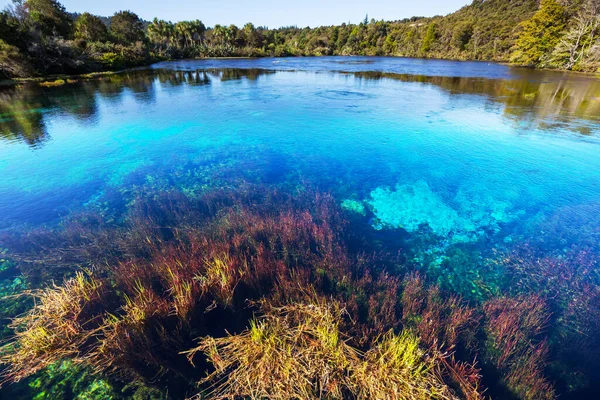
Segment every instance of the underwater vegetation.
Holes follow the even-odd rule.
[[[407,331],[397,335],[391,332],[381,336],[376,344],[364,353],[348,345],[349,337],[343,333],[344,317],[347,312],[337,301],[313,298],[304,303],[297,303],[279,307],[272,307],[259,319],[250,321],[250,328],[240,334],[217,339],[210,337],[201,339],[199,346],[189,352],[191,358],[199,351],[206,353],[216,369],[204,381],[215,382],[211,395],[221,398],[248,397],[253,398],[341,398],[345,397],[364,398],[433,399],[453,398],[452,392],[444,383],[438,373],[441,360],[435,357],[426,357],[425,351],[419,347],[419,340]]]
[[[500,289],[473,297],[439,283],[439,276],[401,256],[402,248],[378,247],[363,232],[369,218],[344,209],[350,204],[311,189],[279,190],[255,183],[228,189],[213,189],[194,194],[173,190],[130,200],[123,215],[106,215],[92,211],[72,215],[53,228],[5,232],[1,239],[5,255],[28,283],[20,297],[34,300],[25,312],[14,315],[0,352],[3,384],[22,381],[39,392],[69,390],[99,396],[141,398],[239,398],[453,399],[516,398],[530,399],[575,398],[594,392],[599,368],[600,279],[597,274],[598,256],[587,247],[550,250],[544,240],[506,244],[488,264],[503,272],[504,279],[492,282]]]

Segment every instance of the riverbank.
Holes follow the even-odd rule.
[[[16,78],[0,81],[0,87],[5,86],[10,86],[22,84],[37,84],[44,87],[56,87],[76,83],[83,80],[90,80],[120,74],[126,72],[147,68],[160,63],[182,62],[205,61],[248,60],[274,59],[283,62],[291,60],[310,58],[302,56],[280,57],[258,57],[232,56],[230,57],[205,57],[182,59],[159,59],[151,63],[124,69],[112,71],[103,71],[81,74],[54,74],[46,76],[40,76],[20,78]],[[514,65],[509,62],[444,58],[426,58],[391,56],[377,56],[373,57],[363,56],[311,56],[320,59],[348,59],[349,64],[354,59],[367,59],[372,58],[393,60],[398,59],[410,60],[415,59],[438,61],[492,64],[500,65],[508,68],[535,71],[542,71],[559,74],[563,73],[569,76],[595,77],[600,78],[600,72],[588,72],[543,68],[533,68]],[[408,74],[421,75],[427,75],[427,73],[414,73],[408,73]],[[263,66],[260,66],[261,69],[268,69]]]

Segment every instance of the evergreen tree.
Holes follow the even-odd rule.
[[[516,41],[511,58],[512,63],[527,66],[539,66],[544,56],[552,51],[559,42],[566,25],[566,15],[565,8],[555,0],[541,0],[540,8],[533,16],[532,18],[521,23],[521,30]]]
[[[117,42],[126,45],[130,45],[139,41],[143,41],[145,37],[144,26],[142,21],[138,16],[138,15],[130,11],[121,11],[114,14],[110,28],[112,35]]]
[[[83,39],[89,41],[106,41],[108,38],[108,30],[106,26],[100,18],[89,13],[85,12],[76,19],[74,28],[75,28],[74,36],[79,39]]]
[[[24,8],[27,13],[27,17],[32,26],[39,30],[44,36],[59,36],[67,38],[71,35],[73,20],[61,4],[55,0],[27,0],[24,4]]]

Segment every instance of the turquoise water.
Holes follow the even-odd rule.
[[[557,265],[570,262],[573,245],[581,254],[572,268],[581,286],[568,286],[568,296],[588,284],[596,291],[600,285],[598,272],[600,233],[600,80],[590,76],[516,69],[498,64],[368,57],[181,61],[46,88],[33,84],[0,88],[0,292],[9,294],[46,285],[21,276],[19,262],[28,263],[27,255],[39,229],[56,228],[83,212],[98,212],[107,222],[117,224],[138,198],[152,199],[175,190],[193,198],[223,188],[235,189],[251,184],[293,194],[311,190],[331,194],[344,213],[356,235],[370,245],[352,251],[399,253],[405,266],[423,271],[428,279],[478,305],[496,296],[521,294],[510,287],[502,255],[535,245]],[[596,398],[598,368],[578,365],[560,351],[566,318],[555,317],[557,329],[551,331],[552,359],[562,357],[560,367],[550,363],[546,369],[562,398]],[[5,321],[31,305],[8,306],[0,302],[0,317]],[[593,343],[589,354],[600,354],[600,338],[587,334]],[[11,257],[15,237],[22,240],[25,251]],[[486,380],[492,394],[505,393]],[[550,298],[553,288],[534,289]],[[583,271],[584,257],[594,267]],[[556,276],[572,276],[557,268]],[[586,320],[581,331],[595,325]],[[41,247],[38,255],[52,252]],[[11,237],[5,247],[1,239]],[[52,279],[63,279],[59,272]]]
[[[490,201],[507,202],[519,218],[569,205],[599,200],[600,167],[598,127],[598,97],[592,97],[588,83],[598,84],[587,78],[574,78],[571,101],[582,101],[589,110],[569,109],[554,113],[546,92],[553,93],[553,75],[526,73],[537,81],[524,81],[523,72],[492,64],[444,62],[400,61],[373,58],[366,62],[352,64],[352,59],[328,60],[242,60],[168,63],[155,66],[155,70],[126,73],[115,83],[89,82],[39,90],[23,101],[26,111],[2,108],[2,130],[12,133],[0,142],[0,221],[4,224],[47,222],[85,204],[137,171],[181,165],[199,159],[215,149],[227,149],[229,161],[241,161],[252,170],[252,162],[270,164],[260,172],[269,175],[298,174],[325,190],[362,201],[377,187],[413,184],[422,180],[448,203],[463,188],[490,197]],[[400,71],[464,76],[444,84],[423,75],[421,82],[404,75],[373,76],[364,74],[329,72],[347,67],[351,70],[363,69]],[[227,67],[286,68],[282,70],[214,70],[180,73],[221,65]],[[523,104],[514,104],[501,93],[491,93],[486,87],[499,85]],[[515,83],[526,82],[528,93],[521,93]],[[586,99],[577,99],[582,85]],[[26,135],[36,138],[27,144]],[[18,131],[30,129],[27,135]]]

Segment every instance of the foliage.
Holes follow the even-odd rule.
[[[144,64],[152,60],[198,57],[248,56],[252,57],[273,56],[376,55],[506,61],[510,59],[520,65],[595,71],[600,63],[600,44],[598,38],[598,13],[597,0],[564,0],[564,6],[553,0],[544,0],[539,8],[537,0],[478,0],[447,16],[428,18],[417,17],[396,21],[366,21],[356,24],[310,28],[287,27],[269,29],[248,23],[242,27],[218,25],[208,29],[200,20],[173,22],[157,19],[145,23],[132,11],[121,11],[107,19],[84,13],[73,23],[71,17],[56,0],[28,0],[21,6],[3,12],[0,16],[0,39],[17,48],[20,53],[10,52],[9,60],[1,70],[5,76],[22,76],[36,74],[87,72]],[[80,39],[68,45],[85,51],[64,51],[48,45],[60,37],[66,40]],[[129,59],[124,48],[142,48],[146,56]],[[19,53],[33,68],[14,68],[21,63]],[[114,51],[114,45],[122,46],[124,51]],[[95,42],[91,50],[86,47]]]
[[[565,33],[549,55],[546,56],[542,66],[554,68],[582,70],[587,70],[591,71],[598,70],[598,63],[600,60],[599,45],[598,41],[600,24],[600,2],[593,0],[587,0],[577,12],[568,25]]]
[[[137,42],[142,42],[145,38],[144,27],[141,19],[134,13],[130,11],[121,11],[114,14],[111,20],[110,30],[111,34],[118,43],[125,45],[131,45]]]
[[[55,0],[25,0],[24,7],[27,12],[27,21],[33,25],[34,29],[38,29],[43,34],[47,36],[60,36],[64,38],[68,38],[72,30],[72,20],[62,4]]]
[[[428,27],[421,48],[421,52],[425,53],[429,52],[437,37],[437,24],[435,23],[431,23]]]
[[[102,42],[108,40],[108,29],[102,20],[96,16],[86,12],[76,18],[74,25],[74,38],[94,42]]]
[[[537,66],[541,64],[545,55],[553,51],[553,50],[559,42],[566,25],[566,10],[555,0],[542,0],[540,4],[540,8],[531,19],[524,21],[521,25],[521,30],[516,41],[511,57],[511,61],[519,65],[532,66]]]
[[[0,39],[0,77],[22,76],[29,74],[30,68],[26,59],[21,53],[19,49],[15,46],[11,45]]]

